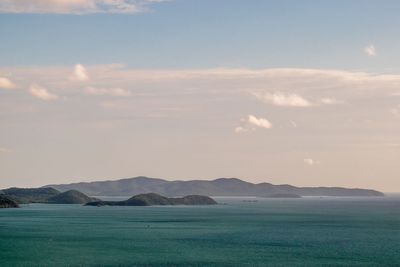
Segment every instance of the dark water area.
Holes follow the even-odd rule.
[[[148,207],[87,207],[79,205],[58,205],[36,204],[25,205],[19,209],[0,209],[0,266],[262,266],[400,266],[400,196],[393,195],[385,198],[321,198],[283,199],[237,198],[215,198],[221,205],[196,207],[190,206]]]

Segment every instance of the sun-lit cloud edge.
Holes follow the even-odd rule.
[[[265,118],[257,117],[253,115],[248,115],[247,118],[241,119],[240,124],[240,125],[233,130],[237,133],[242,133],[251,132],[257,130],[258,128],[263,129],[271,129],[273,126],[271,122]]]
[[[90,79],[88,72],[86,68],[86,67],[81,64],[76,64],[74,67],[74,69],[71,75],[70,74],[70,79],[73,81],[78,81],[82,82],[89,81]]]
[[[0,89],[15,89],[17,87],[15,83],[13,82],[8,78],[4,77],[0,77]]]
[[[289,93],[283,93],[279,92],[273,93],[265,92],[263,93],[254,93],[253,95],[258,99],[263,102],[277,106],[290,107],[309,107],[317,105],[315,104],[301,96],[297,94]]]
[[[46,101],[50,101],[55,100],[59,98],[59,96],[48,91],[48,89],[41,86],[37,84],[31,84],[29,88],[29,91],[31,95],[39,99]]]

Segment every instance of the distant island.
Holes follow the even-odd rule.
[[[76,190],[68,190],[68,191],[58,194],[52,197],[47,200],[47,203],[54,204],[84,204],[89,202],[98,201],[99,201],[99,199],[90,197]]]
[[[46,187],[44,188],[13,188],[5,189],[0,191],[0,203],[4,203],[0,207],[14,207],[12,203],[15,203],[18,207],[18,204],[40,203],[57,204],[84,204],[89,202],[98,201],[98,199],[90,197],[76,190],[70,190],[62,192],[50,187]]]
[[[21,204],[36,203],[59,204],[86,204],[92,206],[139,206],[162,205],[206,205],[217,204],[214,200],[207,196],[250,196],[268,198],[299,198],[306,196],[366,197],[375,196],[385,196],[379,191],[368,189],[331,187],[297,187],[290,185],[275,185],[268,183],[260,183],[256,184],[248,182],[235,178],[222,178],[209,181],[205,180],[177,181],[169,181],[162,179],[143,177],[130,178],[111,181],[86,182],[68,184],[50,185],[39,188],[11,188],[0,190],[0,208],[12,208],[17,207]],[[123,201],[104,201],[89,196],[126,196],[129,195],[135,195],[131,198]]]
[[[165,205],[214,205],[218,203],[211,198],[206,196],[197,195],[193,195],[187,196],[180,198],[170,198],[162,196],[158,194],[152,193],[144,194],[137,195],[132,197],[127,200],[121,201],[99,201],[91,202],[84,204],[87,206],[142,206]]]
[[[55,189],[50,187],[40,188],[21,188],[11,187],[13,188],[4,189],[0,191],[0,194],[7,197],[11,199],[19,204],[36,203],[43,203],[47,202],[48,199],[61,193],[61,192]]]
[[[89,196],[126,196],[150,193],[155,193],[169,197],[174,197],[190,195],[223,196],[245,196],[268,197],[281,197],[318,196],[363,196],[384,196],[384,194],[375,190],[357,188],[353,189],[337,187],[297,187],[290,185],[275,185],[268,183],[260,183],[256,184],[248,182],[235,178],[222,178],[214,180],[169,181],[162,179],[143,177],[132,178],[109,181],[85,182],[77,183],[48,185],[45,187],[51,187],[60,191],[77,190]]]
[[[155,193],[142,194],[134,196],[124,201],[103,201],[99,199],[87,196],[83,193],[73,189],[68,191],[62,192],[50,187],[43,188],[13,188],[5,189],[0,191],[0,208],[15,208],[19,207],[19,204],[40,203],[53,204],[85,204],[89,206],[141,206],[164,205],[213,205],[218,203],[208,196],[196,195],[191,195],[179,198],[168,198]]]

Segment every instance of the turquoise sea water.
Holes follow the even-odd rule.
[[[226,204],[214,206],[190,207],[177,206],[169,207],[86,207],[78,205],[60,205],[30,204],[18,209],[0,209],[0,266],[261,266],[400,266],[400,198],[395,196],[382,198],[314,198],[292,199],[258,199],[258,202],[244,202],[242,198],[217,198],[218,202]]]

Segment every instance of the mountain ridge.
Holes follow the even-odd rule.
[[[220,178],[212,180],[190,180],[186,181],[178,180],[174,180],[170,181],[158,178],[151,178],[143,176],[127,178],[116,180],[112,180],[88,182],[83,182],[67,184],[59,184],[47,185],[44,187],[51,187],[60,191],[77,190],[91,196],[124,196],[151,193],[155,193],[171,197],[190,195],[227,196],[253,196],[264,197],[273,194],[296,194],[302,196],[384,196],[384,194],[378,191],[370,189],[335,187],[298,187],[286,184],[276,185],[264,182],[260,183],[252,183],[236,178]]]

